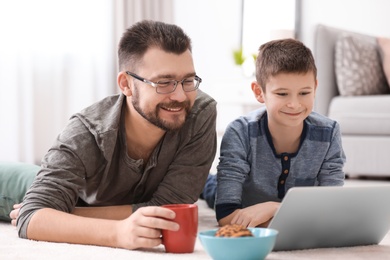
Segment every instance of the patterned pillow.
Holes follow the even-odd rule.
[[[384,94],[389,92],[389,88],[383,71],[382,64],[376,41],[371,42],[353,35],[344,34],[336,41],[335,50],[335,65],[336,79],[340,95],[346,96],[367,95]]]
[[[384,72],[386,76],[388,85],[390,85],[390,39],[388,38],[378,38],[377,40],[380,47],[380,51],[382,59],[383,67]]]

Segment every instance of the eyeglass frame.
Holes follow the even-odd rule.
[[[132,77],[149,85],[156,89],[156,93],[161,94],[167,94],[171,93],[175,91],[179,83],[181,83],[183,91],[187,92],[191,92],[197,90],[202,80],[199,76],[195,75],[193,79],[197,82],[193,89],[189,90],[186,90],[185,91],[183,83],[189,78],[186,78],[180,81],[175,80],[171,79],[166,81],[173,82],[174,82],[174,86],[172,90],[168,92],[162,92],[164,93],[158,92],[159,87],[162,88],[160,87],[162,86],[158,86],[159,82],[153,82],[142,77],[136,74],[129,71],[126,71],[126,74]]]

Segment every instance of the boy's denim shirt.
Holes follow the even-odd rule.
[[[236,209],[248,207],[255,204],[270,201],[280,202],[290,188],[298,186],[343,186],[345,177],[343,167],[345,160],[345,155],[342,148],[340,128],[337,122],[315,112],[311,113],[304,121],[304,127],[298,152],[291,154],[287,153],[276,154],[268,128],[266,108],[260,108],[243,117],[238,118],[228,126],[221,143],[221,153],[217,176],[216,211],[218,220],[230,214]]]

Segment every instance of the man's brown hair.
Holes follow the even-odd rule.
[[[175,25],[156,21],[144,20],[133,25],[125,31],[120,41],[118,50],[119,68],[121,70],[129,69],[134,71],[136,63],[140,61],[148,49],[152,47],[156,47],[168,52],[179,54],[183,53],[187,50],[192,51],[191,40],[187,34],[179,27]]]

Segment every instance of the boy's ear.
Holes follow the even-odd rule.
[[[128,96],[132,96],[131,86],[132,82],[133,81],[129,81],[127,75],[124,71],[122,71],[118,74],[117,79],[117,81],[118,85],[121,90],[121,91],[124,95],[128,97]]]
[[[253,81],[251,84],[252,92],[253,92],[256,99],[258,101],[261,103],[264,103],[264,95],[263,91],[261,87],[258,83],[257,81]]]

